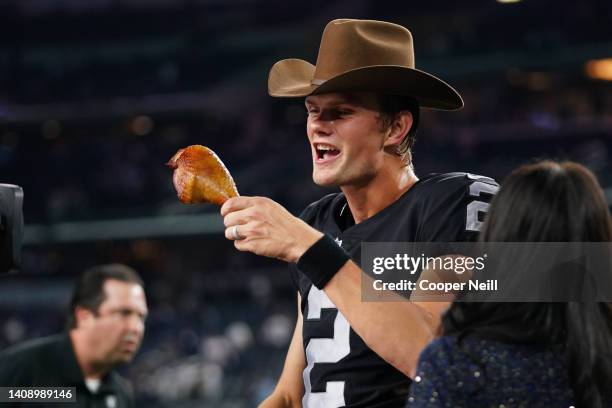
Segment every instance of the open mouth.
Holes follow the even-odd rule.
[[[333,160],[339,156],[341,152],[334,146],[327,144],[319,143],[315,143],[314,146],[316,154],[316,163],[324,163],[329,162]]]

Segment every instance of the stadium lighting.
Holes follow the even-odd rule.
[[[143,136],[149,134],[153,130],[154,126],[154,122],[150,117],[145,115],[141,115],[133,119],[131,123],[131,131],[135,134],[139,136]]]
[[[586,62],[585,67],[585,71],[587,75],[591,78],[612,81],[612,58],[605,58],[607,59],[590,60]]]
[[[522,0],[496,0],[498,3],[505,4],[518,3]]]

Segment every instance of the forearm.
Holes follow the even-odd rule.
[[[371,349],[392,365],[407,375],[413,375],[420,351],[433,337],[432,333],[437,325],[437,314],[428,312],[417,304],[398,298],[398,302],[361,302],[361,270],[351,261],[347,262],[348,256],[335,242],[301,220],[293,216],[278,204],[262,197],[236,197],[226,201],[221,210],[226,228],[226,237],[233,240],[237,249],[269,257],[298,263],[298,268],[319,288],[323,287],[325,292]],[[233,231],[237,225],[241,239],[237,239]]]
[[[371,279],[363,274],[361,270],[354,262],[348,261],[323,288],[325,292],[347,319],[354,330],[374,352],[407,376],[414,377],[420,351],[432,340],[440,318],[426,309],[397,295],[398,301],[362,302],[361,297],[361,279]]]

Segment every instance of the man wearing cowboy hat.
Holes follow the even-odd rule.
[[[261,405],[267,407],[403,407],[420,351],[433,337],[444,304],[417,302],[361,302],[360,242],[454,242],[474,239],[488,205],[486,201],[498,190],[494,180],[464,173],[437,174],[418,179],[414,174],[410,149],[414,141],[420,107],[455,111],[464,105],[456,91],[438,78],[415,68],[411,33],[402,26],[380,21],[343,19],[330,22],[324,30],[316,66],[299,59],[280,60],[271,68],[268,85],[270,95],[276,97],[304,97],[308,113],[307,133],[312,153],[314,183],[325,186],[339,185],[341,192],[329,195],[312,204],[297,219],[276,202],[263,197],[238,197],[228,200],[222,207],[227,238],[233,240],[237,249],[284,260],[292,264],[292,276],[298,292],[298,319],[283,371],[274,393]]]

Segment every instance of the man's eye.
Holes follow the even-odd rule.
[[[337,108],[332,111],[332,113],[333,115],[338,116],[344,116],[352,114],[354,112],[350,109],[344,108]]]

